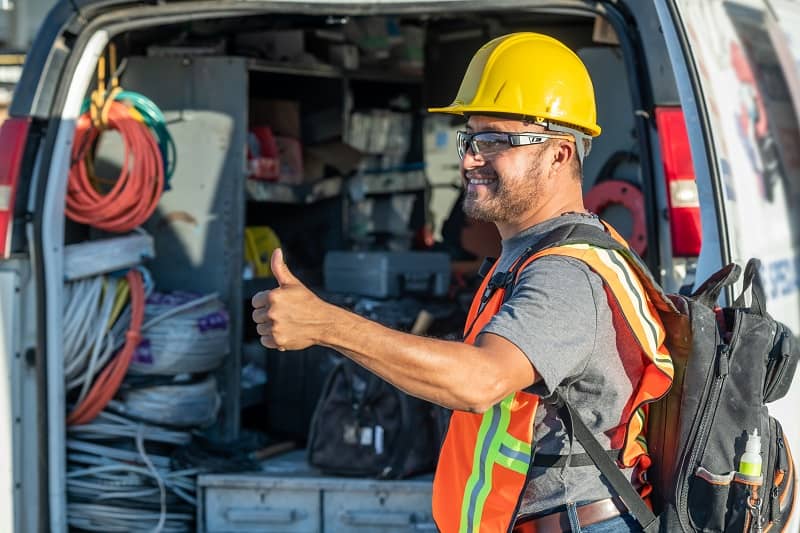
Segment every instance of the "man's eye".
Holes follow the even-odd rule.
[[[476,141],[480,150],[482,151],[484,150],[489,151],[494,150],[503,149],[508,146],[508,141],[504,139],[480,139]]]

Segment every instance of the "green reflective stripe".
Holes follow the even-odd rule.
[[[500,418],[497,432],[493,436],[492,440],[489,444],[488,455],[486,460],[482,466],[484,471],[483,477],[485,482],[478,495],[474,511],[473,523],[477,525],[481,523],[484,506],[492,487],[493,467],[495,463],[500,463],[501,456],[499,450],[507,431],[510,420],[511,410],[511,406],[516,393],[512,393],[501,402],[499,411]]]
[[[516,472],[522,475],[527,475],[529,464],[517,459],[512,458],[502,454],[498,454],[496,459],[496,463],[508,469]]]
[[[513,393],[483,415],[473,456],[473,468],[466,485],[461,510],[460,533],[479,533],[485,503],[492,489],[493,468],[495,464],[499,465],[522,475],[527,475],[532,451],[532,446],[507,433],[511,417],[511,408],[517,393]]]
[[[531,444],[525,442],[518,439],[507,433],[506,433],[503,440],[503,444],[508,447],[512,450],[516,452],[521,453],[527,456],[529,461],[532,452],[532,448]]]
[[[466,485],[463,495],[459,533],[471,533],[472,530],[471,523],[470,508],[471,496],[475,490],[482,471],[481,458],[484,450],[486,437],[495,416],[496,409],[492,408],[487,410],[483,415],[474,450],[472,471]]]

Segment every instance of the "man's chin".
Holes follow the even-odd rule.
[[[473,203],[468,200],[463,204],[463,210],[466,216],[474,220],[485,222],[495,223],[500,221],[496,213],[476,203]]]

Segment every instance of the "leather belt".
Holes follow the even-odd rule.
[[[558,533],[571,531],[568,514],[565,510],[542,516],[518,519],[513,529],[513,533]],[[588,526],[620,516],[628,512],[623,503],[616,498],[609,498],[576,507],[578,519],[581,526]]]

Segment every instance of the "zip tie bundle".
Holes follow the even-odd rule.
[[[227,310],[215,293],[204,296],[182,292],[175,292],[170,294],[154,293],[148,298],[145,313],[145,323],[142,328],[143,336],[130,367],[131,374],[172,375],[207,372],[218,367],[230,350],[229,321]]]
[[[122,414],[144,421],[176,427],[207,426],[215,421],[221,402],[217,389],[216,379],[211,375],[201,381],[193,383],[178,383],[120,390],[119,401],[112,401],[109,408]]]
[[[106,93],[105,76],[105,56],[100,56],[98,63],[98,87],[92,94],[88,110],[79,117],[75,135],[68,186],[66,214],[72,220],[108,231],[120,233],[132,230],[147,220],[154,211],[164,189],[166,168],[161,146],[155,141],[162,129],[156,128],[152,131],[139,111],[115,99],[123,93],[116,74],[116,51],[112,45],[110,52],[111,56],[112,86],[110,91]],[[117,131],[122,138],[124,153],[120,174],[115,180],[104,180],[94,175],[93,153],[102,132],[109,129]],[[149,121],[163,121],[163,115],[141,102]],[[169,154],[170,142],[160,138]]]
[[[165,446],[189,444],[191,434],[138,423],[118,415],[102,412],[93,423],[68,428],[67,453],[68,464],[67,481],[67,520],[71,527],[97,531],[120,532],[134,531],[183,532],[193,531],[196,503],[196,483],[197,469],[172,469],[169,456],[154,454],[146,449],[145,443],[157,444],[160,450]]]

